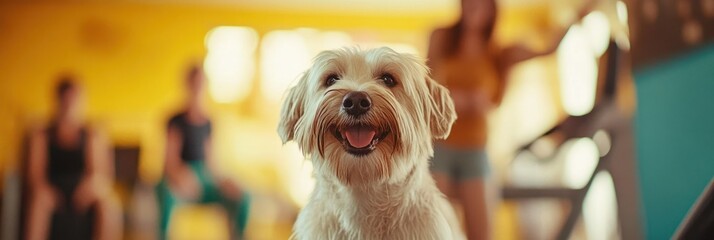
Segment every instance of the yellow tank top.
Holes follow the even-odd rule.
[[[472,58],[462,58],[456,57],[445,60],[438,70],[438,76],[434,76],[450,90],[451,94],[454,99],[458,117],[453,126],[449,137],[443,142],[449,146],[459,148],[484,148],[487,140],[487,115],[490,108],[500,99],[495,99],[501,96],[499,88],[500,81],[499,76],[494,58],[486,54]]]

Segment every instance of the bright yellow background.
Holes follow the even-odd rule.
[[[250,9],[228,6],[125,3],[111,1],[104,3],[0,3],[0,169],[4,172],[17,168],[22,136],[28,127],[43,123],[51,113],[54,82],[59,73],[69,72],[78,76],[87,93],[89,121],[107,130],[116,145],[141,146],[140,175],[142,181],[150,183],[157,181],[161,174],[165,123],[169,115],[177,110],[182,100],[182,79],[185,68],[192,62],[200,61],[205,54],[204,40],[207,33],[216,26],[246,26],[254,28],[260,36],[272,30],[308,27],[326,30],[335,30],[374,36],[381,41],[406,43],[415,46],[424,56],[430,31],[435,27],[449,24],[459,12],[454,8],[445,8],[430,12],[345,14],[321,11],[294,11],[283,9]],[[296,203],[291,202],[281,167],[286,157],[275,132],[279,105],[264,102],[258,90],[261,84],[254,84],[250,97],[245,101],[228,104],[209,103],[214,120],[217,156],[223,168],[252,191],[287,201],[293,212],[297,210]],[[546,5],[532,5],[502,8],[498,39],[508,43],[524,41],[537,47],[552,25]],[[551,77],[546,83],[551,106],[557,106],[556,79]],[[254,236],[269,236],[270,228],[264,228]],[[552,65],[552,59],[545,58],[544,63]],[[263,213],[253,211],[253,218]],[[553,76],[553,72],[549,70],[543,74]],[[554,120],[552,113],[545,121]]]
[[[122,3],[100,4],[96,3],[28,4],[0,3],[0,99],[1,129],[3,133],[3,146],[0,150],[0,163],[5,167],[12,166],[18,139],[22,129],[32,122],[43,120],[50,115],[52,91],[56,77],[61,73],[72,73],[79,76],[87,92],[89,119],[107,128],[116,144],[141,144],[145,151],[142,172],[147,179],[154,179],[158,167],[160,140],[165,119],[181,102],[181,81],[184,69],[192,62],[200,61],[205,54],[204,37],[215,26],[228,25],[253,27],[261,35],[271,30],[309,27],[321,29],[366,32],[387,41],[408,43],[425,52],[429,32],[433,27],[445,25],[454,19],[456,10],[405,14],[388,16],[380,15],[295,12],[275,10],[207,6],[134,4]],[[502,24],[511,26],[502,30],[505,41],[513,42],[516,36],[528,36],[548,26],[543,6],[504,11]],[[254,117],[258,92],[246,102],[230,105],[212,106],[214,110],[228,110],[245,117]]]

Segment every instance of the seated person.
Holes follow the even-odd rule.
[[[188,98],[183,111],[172,117],[168,123],[166,151],[165,176],[156,188],[160,209],[160,239],[166,239],[171,212],[179,200],[202,203],[220,203],[229,213],[231,239],[242,239],[247,221],[249,205],[248,196],[234,183],[216,171],[214,160],[211,156],[211,135],[212,127],[211,122],[202,105],[204,78],[202,70],[198,67],[193,67],[188,73],[186,79],[186,87]]]
[[[87,126],[82,117],[83,101],[81,88],[68,77],[63,77],[57,86],[56,90],[57,110],[48,128],[34,130],[30,135],[28,162],[28,177],[30,193],[25,238],[32,240],[57,239],[121,239],[121,216],[118,203],[111,189],[113,165],[108,142],[98,131]],[[82,232],[73,227],[92,230]],[[64,216],[69,218],[55,218],[55,222],[51,219],[58,216]],[[85,226],[77,226],[77,222]],[[79,221],[86,218],[88,221]]]

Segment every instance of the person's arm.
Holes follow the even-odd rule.
[[[109,197],[113,194],[111,190],[114,177],[114,162],[113,156],[108,139],[105,134],[97,129],[88,129],[86,135],[86,140],[87,146],[85,152],[85,170],[81,181],[74,194],[73,198],[74,202],[78,209],[86,209],[96,200]]]
[[[220,172],[218,167],[213,153],[212,128],[212,123],[209,122],[207,130],[208,131],[206,139],[205,139],[203,144],[204,154],[205,159],[204,160],[207,168],[210,173],[215,177],[220,177],[221,172]]]
[[[165,167],[166,174],[170,175],[172,173],[178,168],[181,163],[180,155],[181,141],[182,136],[180,132],[176,127],[170,126],[167,130],[165,152]]]
[[[182,145],[182,135],[179,130],[175,126],[170,126],[167,131],[166,148],[166,152],[165,173],[167,178],[172,182],[178,182],[178,178],[185,173],[185,165],[181,161],[180,153]]]
[[[28,181],[31,189],[50,188],[50,185],[46,177],[47,161],[47,136],[44,130],[34,130],[30,133],[28,155]]]
[[[87,167],[86,178],[91,180],[99,184],[103,187],[107,187],[111,185],[111,183],[114,178],[114,159],[108,138],[103,132],[97,129],[94,129],[88,132],[88,138]]]
[[[176,126],[169,126],[167,133],[166,147],[166,151],[165,174],[173,190],[177,192],[181,196],[188,198],[196,197],[198,193],[198,182],[195,175],[187,165],[183,163],[180,154],[182,146],[182,140],[183,136],[180,131]]]
[[[500,64],[502,69],[508,69],[512,66],[524,61],[554,53],[558,48],[563,39],[572,25],[578,22],[589,13],[598,1],[599,0],[585,0],[587,1],[579,11],[574,22],[563,28],[556,31],[556,32],[546,45],[546,48],[541,50],[535,50],[528,47],[524,44],[517,44],[505,48],[501,51],[500,58]]]
[[[212,175],[213,176],[218,177],[221,173],[218,169],[216,161],[213,154],[212,147],[213,147],[211,137],[210,139],[210,136],[205,140],[204,145],[205,163],[208,170]]]

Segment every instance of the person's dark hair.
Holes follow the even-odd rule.
[[[448,30],[450,34],[449,39],[449,44],[445,46],[445,51],[447,56],[451,56],[457,53],[459,46],[459,42],[463,36],[463,17],[465,16],[460,16],[459,20],[452,26]],[[489,1],[490,3],[491,18],[488,20],[487,25],[482,33],[482,37],[487,41],[491,41],[495,28],[498,13],[495,0],[483,0],[485,1]]]
[[[75,88],[76,88],[77,84],[75,80],[71,75],[65,74],[66,75],[61,75],[61,76],[58,80],[58,82],[55,89],[56,98],[58,99],[62,99],[69,91]]]

